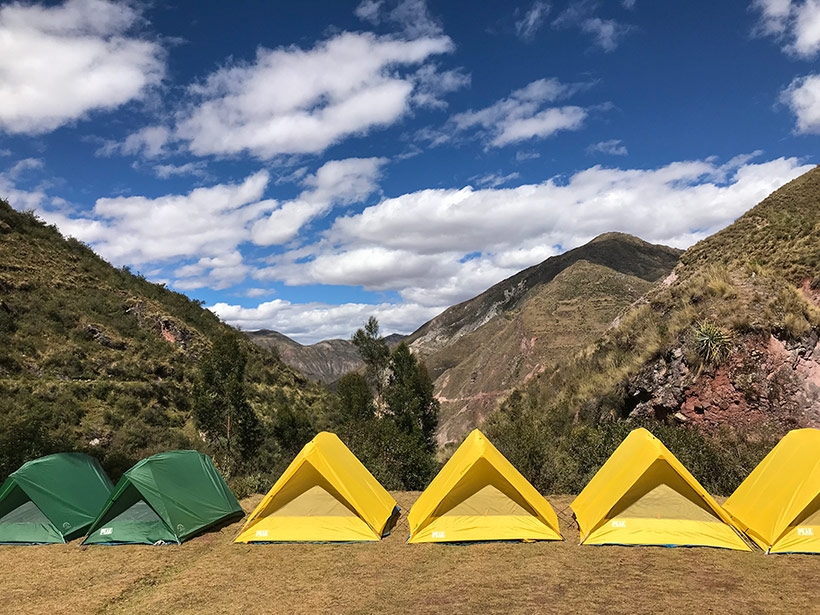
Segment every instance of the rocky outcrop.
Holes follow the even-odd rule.
[[[679,422],[688,422],[706,431],[724,426],[742,429],[768,424],[784,429],[803,427],[820,427],[820,347],[817,330],[813,330],[798,340],[784,340],[772,335],[748,335],[738,341],[728,359],[719,367],[696,371],[688,366],[681,347],[646,365],[642,371],[626,385],[625,414],[632,418],[652,417],[662,419],[672,416]]]

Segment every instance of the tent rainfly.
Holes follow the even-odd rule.
[[[464,441],[414,504],[409,513],[410,543],[487,541],[494,540],[561,540],[557,516],[548,502],[515,468],[477,428]]]
[[[768,553],[820,553],[820,429],[800,429],[789,432],[769,453],[742,483],[723,506],[738,527]]]
[[[63,543],[83,535],[108,497],[114,487],[96,459],[80,453],[62,453],[47,456],[28,462],[9,476],[0,488],[0,543],[46,544],[51,543]]]
[[[750,551],[749,547],[730,523],[729,516],[666,447],[646,429],[640,428],[630,433],[571,504],[580,529],[581,544],[596,545],[611,544],[669,546],[705,546]]]
[[[225,520],[242,516],[243,511],[209,456],[192,450],[161,452],[137,463],[124,474],[95,520],[83,544],[151,544],[180,543]]]
[[[379,541],[385,532],[388,522],[398,509],[395,501],[366,468],[335,434],[322,431],[302,449],[249,517],[235,541],[239,543],[264,542],[342,542]]]

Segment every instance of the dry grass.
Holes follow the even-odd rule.
[[[468,545],[406,545],[407,523],[404,513],[393,533],[380,544],[320,544],[231,545],[239,526],[238,522],[179,546],[157,547],[137,546],[77,548],[77,544],[42,547],[0,546],[0,585],[3,589],[4,608],[20,614],[138,614],[373,613],[642,613],[733,612],[738,613],[813,612],[817,606],[812,586],[820,570],[820,558],[809,556],[774,556],[709,549],[680,549],[577,546],[577,532],[569,515],[570,495],[549,498],[559,514],[566,543],[491,543]],[[418,494],[398,492],[397,499],[405,513]],[[260,496],[242,502],[249,511]]]

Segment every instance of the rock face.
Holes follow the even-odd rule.
[[[333,384],[346,373],[360,369],[363,365],[357,349],[351,341],[340,339],[325,340],[311,345],[303,345],[278,332],[269,330],[260,330],[246,333],[255,344],[276,352],[283,362],[297,370],[310,379],[329,385]],[[393,334],[384,338],[391,346],[399,343],[405,336]]]
[[[820,347],[817,330],[796,341],[784,341],[775,336],[749,335],[739,341],[727,362],[719,367],[699,373],[693,372],[687,367],[681,349],[677,349],[647,365],[628,385],[625,410],[629,417],[651,417],[662,419],[672,416],[680,422],[688,422],[708,431],[723,426],[744,430],[770,425],[779,431],[820,425]]]
[[[667,276],[675,265],[680,252],[671,248],[649,244],[629,235],[608,233],[579,248],[549,259],[494,286],[475,298],[448,309],[407,337],[411,347],[425,362],[434,380],[441,410],[437,437],[440,445],[458,441],[485,418],[514,388],[527,382],[556,362],[569,357],[599,336],[621,312],[645,293],[654,282]]]

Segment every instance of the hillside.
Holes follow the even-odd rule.
[[[248,398],[266,426],[271,426],[279,409],[286,407],[320,417],[326,404],[326,393],[268,352],[252,344],[195,301],[123,269],[114,268],[77,240],[63,238],[54,227],[46,226],[33,215],[16,211],[0,200],[0,424],[0,479],[24,460],[56,450],[82,450],[97,456],[115,477],[141,457],[164,449],[203,446],[191,420],[191,394],[200,356],[216,335],[236,335],[248,356]],[[271,457],[276,455],[275,441],[267,448]]]
[[[254,344],[272,351],[286,364],[298,371],[308,378],[330,386],[348,372],[355,371],[362,367],[363,363],[356,347],[350,340],[336,339],[325,340],[309,345],[303,345],[281,333],[269,329],[245,332]],[[399,343],[405,337],[397,334],[393,334],[385,337],[388,345],[392,346]]]
[[[491,418],[489,430],[501,438],[544,428],[545,422],[569,415],[571,423],[594,425],[614,419],[662,420],[693,425],[705,436],[756,441],[774,438],[795,427],[820,427],[820,196],[820,166],[780,188],[730,226],[685,251],[673,273],[622,316],[604,335],[571,360],[525,385]],[[526,464],[526,446],[517,451],[508,443],[506,451]],[[550,428],[553,441],[571,433]],[[541,472],[530,464],[529,474]]]
[[[531,267],[492,287],[477,297],[448,309],[409,336],[411,348],[424,359],[433,378],[441,405],[438,439],[440,444],[457,441],[480,422],[512,389],[525,383],[557,361],[568,358],[602,334],[618,314],[644,294],[658,280],[669,274],[677,262],[680,251],[650,244],[629,235],[608,232],[585,245]]]

